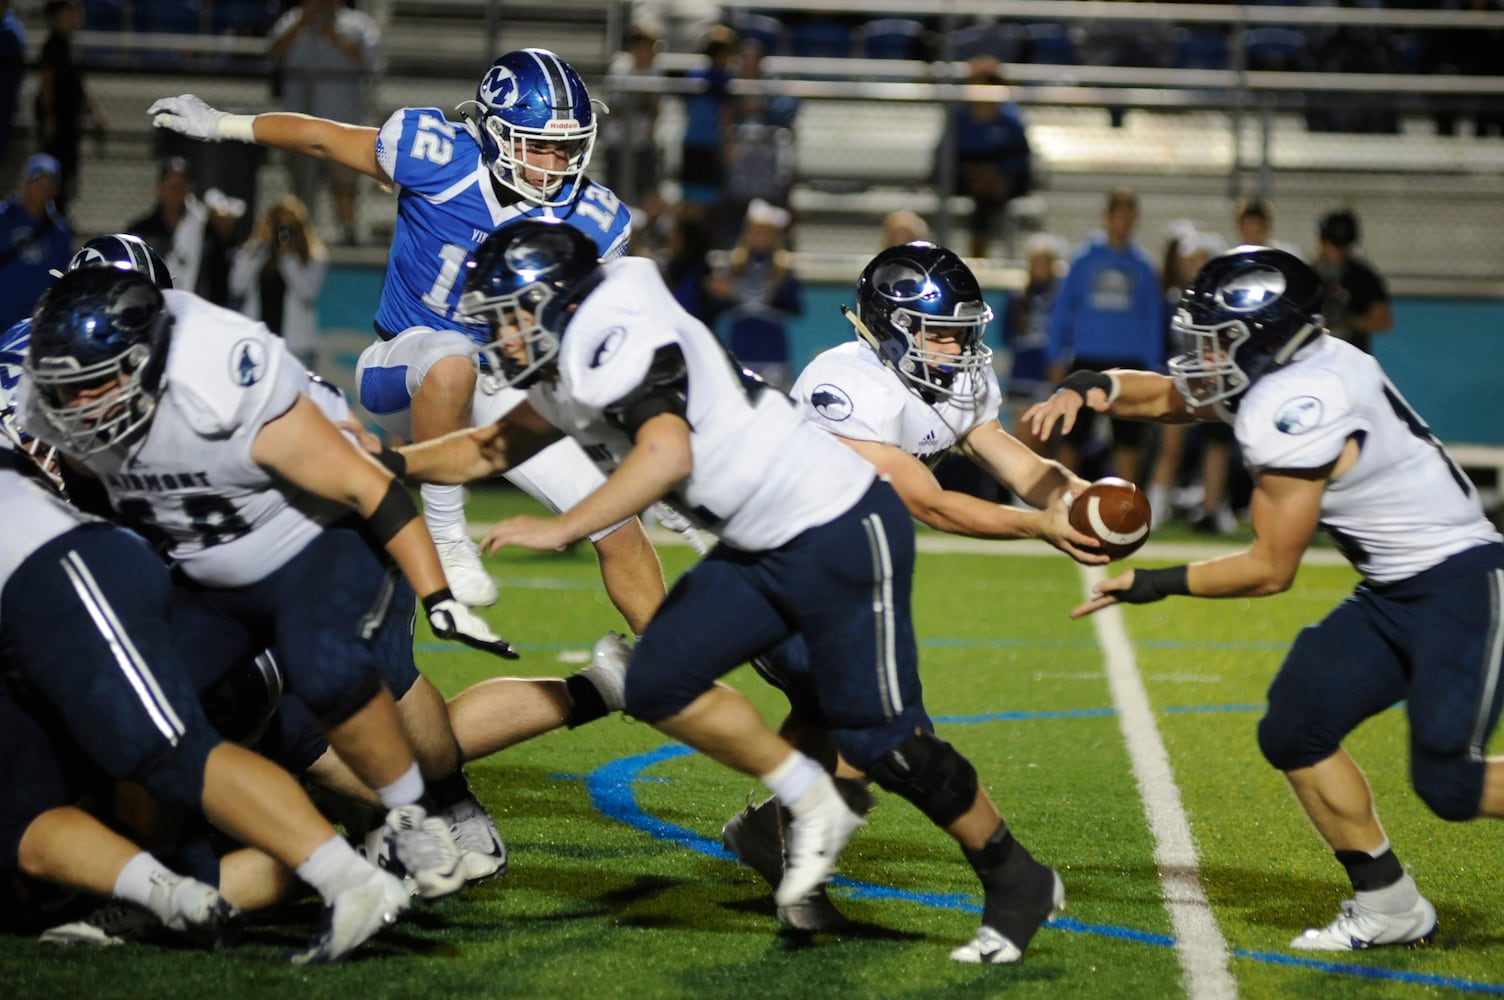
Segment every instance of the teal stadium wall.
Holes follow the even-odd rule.
[[[1396,329],[1376,339],[1375,353],[1395,383],[1443,441],[1504,445],[1504,396],[1496,381],[1504,355],[1504,302],[1478,299],[1398,298],[1394,302]],[[382,283],[381,268],[344,266],[331,268],[319,305],[325,340],[326,376],[350,392],[356,357],[372,336],[371,320]],[[840,314],[840,304],[854,304],[851,286],[808,283],[805,288],[805,312],[793,324],[790,349],[796,372],[816,353],[852,337],[851,327]],[[1006,296],[998,293],[989,299],[1000,314]],[[990,340],[997,346],[995,329]]]

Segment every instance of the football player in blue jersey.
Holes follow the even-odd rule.
[[[201,140],[251,142],[339,162],[397,188],[397,218],[385,282],[374,323],[379,340],[362,353],[358,366],[361,403],[390,435],[403,440],[426,440],[475,423],[490,423],[518,404],[523,396],[478,371],[477,350],[490,336],[467,326],[456,316],[462,266],[472,250],[495,229],[518,218],[560,218],[589,236],[602,260],[624,255],[630,235],[630,212],[611,190],[585,177],[597,135],[597,112],[579,75],[555,54],[538,48],[502,54],[487,70],[458,122],[434,107],[398,109],[379,130],[289,113],[234,115],[218,111],[191,95],[163,98],[149,108],[154,124]],[[607,591],[632,628],[640,631],[663,594],[658,565],[639,523],[631,520],[593,534]],[[424,486],[424,514],[457,599],[473,606],[493,604],[498,594],[466,529],[462,486]],[[555,510],[566,509],[604,480],[577,445],[567,440],[506,477]]]

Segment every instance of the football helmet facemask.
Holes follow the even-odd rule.
[[[555,362],[562,337],[571,314],[567,307],[582,298],[598,282],[599,266],[596,244],[576,227],[553,219],[523,219],[505,226],[483,241],[466,263],[465,286],[457,307],[461,322],[484,324],[494,339],[480,350],[492,369],[491,377],[503,385],[524,388],[535,383]],[[526,357],[512,358],[506,351],[519,339]]]
[[[1186,402],[1194,408],[1211,406],[1225,419],[1231,419],[1243,394],[1261,377],[1286,365],[1324,333],[1320,307],[1324,287],[1313,269],[1288,251],[1245,244],[1209,260],[1183,291],[1171,329],[1185,340],[1186,352],[1169,360],[1169,371]]]
[[[887,248],[871,260],[858,278],[856,314],[846,311],[863,340],[875,349],[886,365],[910,383],[927,401],[980,392],[979,373],[991,363],[992,353],[982,340],[993,315],[971,270],[956,253],[928,242],[917,241]],[[958,354],[934,347],[931,342],[936,338],[960,343]],[[958,384],[957,377],[961,372],[969,376]]]
[[[596,136],[596,109],[579,74],[552,51],[532,48],[513,51],[496,59],[478,85],[475,99],[459,106],[482,147],[482,158],[499,182],[536,206],[561,207],[573,202],[594,148]],[[563,152],[563,167],[538,165],[548,158],[547,149]]]
[[[36,306],[24,369],[32,384],[41,413],[60,437],[64,451],[82,457],[134,439],[150,422],[159,396],[173,320],[159,288],[144,274],[107,267],[85,267],[64,274]]]

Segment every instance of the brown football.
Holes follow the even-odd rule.
[[[1140,548],[1149,537],[1152,518],[1150,504],[1145,494],[1132,483],[1121,478],[1107,477],[1096,481],[1074,498],[1069,515],[1071,526],[1103,542],[1102,550],[1114,560],[1125,558]]]

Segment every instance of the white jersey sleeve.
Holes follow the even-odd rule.
[[[1410,577],[1465,549],[1499,540],[1499,535],[1484,515],[1476,489],[1370,355],[1334,338],[1324,337],[1310,354],[1258,381],[1245,395],[1234,425],[1245,460],[1253,472],[1318,469],[1335,461],[1348,440],[1356,440],[1361,450],[1356,463],[1326,487],[1321,504],[1321,527],[1360,573],[1373,582],[1386,583]]]

